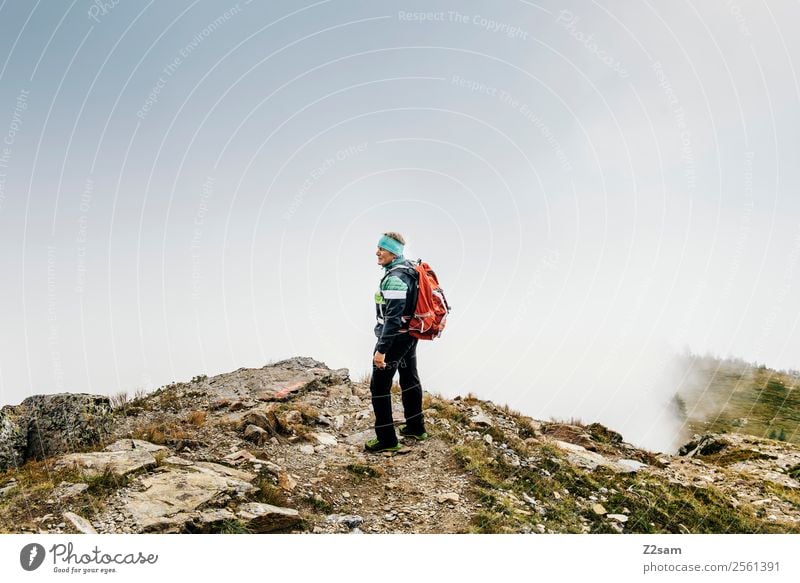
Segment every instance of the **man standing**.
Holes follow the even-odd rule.
[[[376,438],[366,442],[365,449],[372,452],[393,451],[400,449],[392,418],[391,388],[395,371],[399,371],[399,381],[406,424],[399,427],[400,435],[421,440],[427,439],[422,411],[422,389],[417,370],[416,351],[418,339],[408,334],[407,323],[413,317],[417,295],[417,281],[416,270],[403,256],[405,240],[399,233],[387,232],[379,239],[377,251],[378,263],[385,268],[379,291],[375,294],[377,323],[375,327],[375,333],[378,340],[374,349],[372,374],[370,388],[375,419]]]

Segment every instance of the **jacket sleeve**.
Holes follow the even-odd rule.
[[[385,354],[390,348],[401,327],[402,323],[401,317],[404,312],[406,301],[406,297],[408,290],[408,285],[399,277],[392,275],[385,279],[382,288],[382,292],[386,303],[384,309],[384,323],[382,333],[379,339],[375,351]]]

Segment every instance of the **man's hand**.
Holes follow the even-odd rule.
[[[386,367],[385,358],[385,353],[375,352],[373,359],[373,363],[376,368],[380,368],[382,369]]]

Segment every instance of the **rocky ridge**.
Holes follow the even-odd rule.
[[[0,530],[7,532],[102,533],[177,532],[255,533],[264,532],[366,533],[549,532],[800,532],[800,451],[787,443],[735,434],[697,436],[675,456],[638,449],[601,424],[584,425],[536,421],[504,407],[468,395],[450,400],[426,393],[424,405],[430,440],[408,443],[396,455],[365,453],[362,443],[374,435],[368,384],[352,382],[346,369],[332,369],[309,357],[297,357],[254,369],[246,369],[169,385],[134,401],[118,403],[113,412],[104,397],[51,395],[0,410],[0,475]],[[396,419],[403,419],[398,399]]]

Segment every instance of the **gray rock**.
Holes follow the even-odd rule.
[[[76,466],[89,476],[101,475],[107,468],[117,476],[124,476],[142,470],[156,467],[156,460],[150,452],[142,450],[121,450],[119,451],[106,451],[70,454],[64,455],[57,459],[54,465],[58,468]]]
[[[190,466],[194,465],[194,462],[177,456],[169,456],[163,459],[163,463],[175,466]]]
[[[243,418],[243,423],[245,426],[249,425],[253,425],[271,433],[275,432],[274,422],[270,420],[267,412],[259,410],[250,410]]]
[[[375,437],[375,429],[365,429],[364,431],[360,431],[347,436],[344,440],[347,444],[351,445],[355,445],[363,447],[364,443],[369,440]]]
[[[212,530],[212,527],[226,521],[232,521],[236,519],[236,517],[230,510],[223,508],[214,508],[200,511],[199,515],[193,522],[193,530],[204,532]]]
[[[622,472],[634,473],[639,471],[642,468],[646,467],[646,464],[643,463],[636,460],[628,459],[621,459],[616,461],[616,465],[620,468]]]
[[[236,465],[247,462],[253,462],[257,461],[257,458],[247,450],[242,449],[232,453],[228,455],[223,458],[226,462]]]
[[[302,371],[310,369],[320,369],[329,370],[326,364],[310,357],[296,356],[265,366],[264,368],[277,368],[279,367],[291,370]]]
[[[130,439],[121,439],[105,447],[104,450],[109,452],[116,451],[143,451],[151,453],[167,450],[167,447],[142,440]]]
[[[637,471],[646,465],[634,460],[627,459],[621,460],[611,460],[598,453],[590,451],[580,445],[575,444],[554,439],[554,443],[561,449],[567,452],[567,458],[570,463],[585,469],[593,470],[600,466],[606,467],[618,473],[628,473]]]
[[[243,400],[249,402],[253,399],[264,401],[284,401],[292,399],[301,392],[319,390],[333,384],[350,384],[348,369],[331,370],[323,363],[307,357],[296,357],[255,369],[241,368],[235,371],[216,376],[209,380],[209,385],[213,385],[215,403],[224,406],[226,398],[232,403]]]
[[[144,476],[138,480],[138,488],[131,488],[124,503],[124,513],[131,518],[136,532],[181,532],[185,524],[199,519],[201,509],[205,511],[211,508],[214,501],[221,500],[227,495],[243,495],[253,492],[256,488],[249,483],[256,477],[252,474],[210,462],[198,462],[190,468],[171,467],[162,473]]]
[[[628,518],[626,515],[622,514],[606,514],[607,518],[614,520],[618,522],[625,523],[627,522]]]
[[[27,442],[26,431],[20,423],[19,417],[16,413],[16,408],[10,407],[3,407],[0,411],[0,471],[10,468],[17,467],[24,463]]]
[[[111,430],[112,412],[109,398],[105,396],[84,394],[61,393],[50,395],[35,395],[24,400],[17,408],[22,413],[24,420],[20,425],[27,431],[25,459],[41,459],[66,453],[92,446],[101,441]]]
[[[74,483],[62,482],[54,493],[55,498],[61,501],[66,501],[79,495],[88,489],[89,485],[85,483]]]
[[[325,445],[330,445],[332,446],[337,445],[337,441],[335,437],[329,433],[319,432],[309,434],[317,441],[318,444]]]
[[[457,503],[459,500],[459,495],[454,492],[449,492],[445,493],[441,493],[436,496],[437,501],[441,504],[446,503]]]
[[[296,410],[291,410],[286,412],[283,416],[281,420],[283,426],[287,426],[291,424],[302,424],[303,420],[302,414]]]
[[[337,524],[343,524],[351,529],[355,528],[359,526],[363,523],[363,517],[356,515],[351,515],[331,514],[326,517],[326,521]]]
[[[253,502],[241,505],[236,514],[238,518],[244,521],[248,529],[255,533],[263,533],[290,527],[300,522],[302,518],[297,510],[289,508],[279,507],[263,503]]]
[[[493,426],[492,420],[484,413],[480,412],[470,417],[470,422],[474,425],[478,426],[489,427]]]
[[[80,532],[84,534],[98,534],[94,527],[89,521],[78,515],[71,512],[64,512],[63,517],[67,520]]]
[[[244,433],[244,438],[258,445],[262,445],[269,440],[269,434],[265,430],[260,427],[251,424],[246,427]]]

